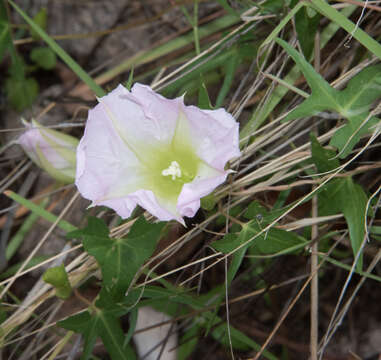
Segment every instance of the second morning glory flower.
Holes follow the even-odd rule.
[[[76,184],[81,194],[95,205],[102,205],[112,208],[123,218],[129,217],[137,204],[161,220],[175,219],[183,224],[183,216],[193,217],[200,206],[200,199],[210,193],[219,185],[224,182],[229,172],[225,168],[227,161],[240,155],[239,146],[239,126],[233,117],[223,109],[213,110],[202,110],[194,106],[184,106],[183,98],[167,99],[156,93],[148,86],[135,84],[130,92],[121,84],[109,94],[99,99],[99,103],[89,113],[84,135],[77,149],[77,161]]]

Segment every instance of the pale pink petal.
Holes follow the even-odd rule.
[[[152,191],[146,190],[139,190],[128,197],[135,200],[138,204],[160,220],[162,221],[166,221],[174,219],[180,221],[181,217],[177,212],[175,203],[171,203],[162,199],[162,201],[155,196]]]
[[[29,129],[21,135],[18,139],[17,141],[28,155],[36,164],[40,166],[40,162],[37,155],[36,150],[36,144],[41,143],[42,139],[43,140],[41,135],[39,134],[38,130],[34,129],[33,130],[29,123],[27,127]]]
[[[132,211],[136,208],[137,204],[137,203],[128,196],[125,197],[107,200],[100,201],[96,204],[108,207],[112,209],[123,219],[125,219],[131,216]]]
[[[155,92],[148,86],[137,83],[131,88],[131,95],[142,104],[142,109],[146,117],[152,121],[156,126],[153,136],[162,142],[167,142],[171,141],[177,122],[179,111],[183,105],[183,98],[167,99]]]
[[[176,203],[172,203],[172,204],[164,199],[157,199],[153,192],[148,190],[139,190],[126,196],[114,199],[102,200],[96,202],[97,205],[101,205],[109,207],[116,211],[122,218],[128,218],[136,206],[138,204],[160,220],[165,221],[175,219],[182,223],[183,223],[182,219],[176,208]]]
[[[102,106],[98,105],[93,109],[89,111],[88,121],[85,129],[85,133],[81,140],[77,150],[77,161],[76,184],[79,190],[84,197],[96,203],[102,200],[112,197],[111,193],[120,188],[118,185],[122,183],[125,191],[130,192],[136,191],[139,187],[137,173],[140,163],[135,154],[125,145],[113,126]]]
[[[224,182],[229,172],[222,172],[203,164],[200,168],[198,174],[195,179],[191,182],[184,185],[178,199],[177,207],[179,212],[182,216],[193,217],[199,208],[200,206],[200,199],[205,196],[209,194],[218,186]]]
[[[223,109],[211,110],[203,110],[193,106],[185,106],[184,112],[190,124],[191,137],[198,156],[210,165],[222,171],[227,161],[240,155],[239,146],[239,125],[230,114]]]
[[[130,92],[124,87],[120,85],[114,90],[106,96],[99,99],[100,103],[113,115],[116,123],[114,125],[127,141],[133,144],[140,150],[142,146],[147,145],[147,139],[149,139],[149,145],[155,146],[159,143],[167,143],[171,140],[176,124],[178,114],[181,103],[178,99],[170,100],[164,98],[154,92],[147,86],[135,84]]]

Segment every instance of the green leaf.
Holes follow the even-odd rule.
[[[200,107],[202,109],[208,109],[208,110],[213,108],[211,104],[207,89],[202,75],[200,73],[200,82],[198,96],[198,107]]]
[[[229,215],[233,217],[237,216],[239,214],[243,211],[243,206],[239,204],[229,209]],[[219,215],[216,220],[216,224],[220,226],[220,225],[224,225],[226,222],[226,217],[223,215]]]
[[[274,254],[281,253],[283,254],[293,252],[305,246],[307,242],[304,238],[295,234],[295,233],[279,229],[273,227],[263,233],[254,239],[251,244],[254,251],[260,255]],[[262,226],[255,220],[248,223],[252,236],[256,235],[262,231]]]
[[[329,144],[341,150],[345,149],[339,156],[344,159],[350,152],[354,146],[360,139],[362,135],[369,132],[369,128],[379,122],[379,118],[372,117],[367,123],[363,124],[364,120],[369,116],[370,107],[375,100],[380,98],[381,88],[381,65],[377,65],[367,67],[361,71],[349,81],[347,87],[339,93],[339,99],[342,109],[340,113],[348,119],[348,124],[334,134]],[[348,144],[346,144],[353,134],[355,134]]]
[[[84,311],[69,317],[69,318],[62,320],[58,322],[58,325],[68,330],[70,330],[74,331],[78,333],[82,333],[86,331],[88,327],[89,322],[90,324],[91,317],[89,309],[84,310]]]
[[[348,177],[344,179],[335,179],[325,186],[323,190],[319,194],[319,216],[325,216],[339,213],[343,213],[348,226],[352,249],[354,256],[358,253],[365,235],[365,229],[367,196],[361,186],[354,183],[351,177]],[[362,271],[362,255],[361,255],[357,264],[357,270]]]
[[[85,228],[81,229],[76,229],[72,231],[67,234],[67,238],[71,239],[72,238],[76,238],[88,236],[89,237],[93,237],[108,238],[109,232],[109,230],[107,226],[102,219],[101,219],[94,217],[89,217],[88,220],[88,224]]]
[[[125,341],[125,337],[122,328],[121,328],[119,319],[114,316],[106,314],[108,312],[98,312],[97,316],[100,317],[101,325],[99,329],[101,339],[107,350],[109,354],[113,360],[131,360],[136,359],[135,353],[128,344],[124,345]]]
[[[9,70],[9,77],[16,80],[24,80],[26,75],[26,66],[24,61],[22,57],[17,54],[15,54],[15,55],[12,59],[12,64]]]
[[[20,79],[11,77],[6,80],[5,87],[8,99],[10,103],[13,108],[20,112],[25,109],[31,106],[37,97],[39,90],[39,86],[37,82],[34,78],[24,78]]]
[[[132,68],[129,75],[128,79],[125,85],[125,86],[130,92],[133,83],[134,69]]]
[[[239,349],[245,350],[252,349],[258,352],[261,347],[254,341],[243,333],[232,326],[230,326],[230,330],[231,340],[235,347]],[[215,338],[215,339],[227,347],[229,347],[229,341],[227,331],[227,323],[221,323],[221,319],[217,316],[212,318],[212,326],[216,326],[215,330],[211,333]],[[271,353],[265,350],[262,355],[264,357],[270,360],[277,360],[278,358]],[[201,325],[206,326],[202,322]]]
[[[335,132],[330,141],[330,145],[342,150],[339,156],[341,158],[347,157],[356,144],[360,139],[362,135],[369,133],[370,127],[379,123],[380,119],[376,117],[371,117],[365,125],[363,122],[366,118],[368,114],[364,115],[348,117],[349,123]]]
[[[94,308],[91,313],[87,310],[62,321],[58,322],[58,325],[68,330],[71,330],[83,334],[84,340],[84,347],[81,360],[87,360],[90,356],[96,340],[100,336],[112,360],[127,360],[136,359],[136,356],[130,346],[124,344],[125,337],[119,321],[112,310],[103,310],[96,308]]]
[[[295,204],[293,203],[289,204],[281,208],[274,208],[270,211],[267,211],[258,201],[253,201],[248,207],[247,212],[243,215],[250,220],[254,220],[263,227],[265,227],[284,214],[287,210]],[[279,202],[279,204],[284,203],[286,199],[284,198],[283,193],[281,193],[275,205]]]
[[[137,272],[146,260],[151,256],[154,251],[164,223],[153,224],[149,223],[142,216],[135,222],[126,238],[115,239],[109,237],[109,230],[102,220],[94,217],[90,217],[86,228],[68,234],[68,238],[78,237],[82,237],[85,250],[96,259],[101,269],[105,289],[113,295],[117,299],[123,298],[126,291],[132,280]]]
[[[286,42],[280,39],[276,39],[277,43],[282,46],[293,59],[303,73],[312,91],[311,95],[300,105],[289,114],[283,121],[289,121],[301,117],[314,115],[324,110],[339,110],[339,105],[336,99],[338,91],[332,88],[314,69],[304,58],[303,56],[294,49]]]
[[[33,18],[33,21],[42,29],[46,31],[47,27],[47,9],[44,7],[43,6]],[[31,27],[30,26],[30,31],[32,38],[36,40],[40,40],[41,38],[39,34]]]
[[[232,344],[233,349],[237,350],[246,351],[250,350],[251,347],[246,343],[245,339],[240,340],[243,334],[244,333],[237,333],[237,336],[229,338],[227,333],[226,324],[222,323],[223,324],[217,324],[219,325],[214,324],[215,326],[213,329],[212,333],[211,333],[214,339],[215,339],[226,347],[230,347],[230,339]]]
[[[344,215],[349,229],[350,239],[354,256],[356,256],[364,239],[365,231],[366,211],[367,197],[364,191],[360,185],[354,183],[351,177],[347,177],[344,181],[344,184],[338,193],[338,199],[340,208]],[[360,272],[362,269],[362,255],[361,255],[357,264],[357,268]]]
[[[208,195],[201,198],[201,207],[205,210],[209,211],[213,210],[217,203],[217,201],[215,195],[212,193]]]
[[[7,21],[1,20],[0,21],[0,64],[4,55],[4,54],[10,45],[11,44],[10,31],[9,23]]]
[[[226,254],[231,252],[247,241],[252,235],[252,232],[249,227],[245,226],[238,235],[230,233],[225,235],[223,239],[220,240],[213,243],[212,246],[216,250]],[[250,243],[233,252],[232,259],[229,266],[227,277],[227,283],[230,284],[233,280],[241,265],[247,250],[247,248],[251,245]]]
[[[99,326],[97,322],[93,320],[88,310],[72,316],[67,319],[58,322],[59,326],[65,329],[70,330],[83,334],[84,342],[82,353],[81,360],[85,360],[89,359],[97,338],[98,328]]]
[[[238,234],[231,233],[227,233],[221,240],[214,241],[211,245],[214,249],[225,254],[229,253],[235,249],[244,242],[244,239],[239,239],[239,238]]]
[[[221,107],[225,98],[229,92],[234,80],[236,70],[239,63],[239,55],[238,51],[235,51],[229,59],[224,67],[225,77],[224,76],[224,81],[218,94],[215,107],[217,108]]]
[[[49,48],[45,47],[36,47],[31,51],[30,56],[31,60],[32,60],[40,67],[46,70],[50,70],[54,68],[56,65],[57,60],[56,57],[55,53]]]
[[[253,240],[248,244],[253,248],[253,252],[259,254],[275,254],[279,255],[292,252],[304,247],[307,241],[302,237],[290,232],[273,227],[257,236],[262,230],[265,227],[286,211],[288,207],[269,212],[261,205],[256,200],[249,205],[244,217],[252,220],[246,223],[238,237],[236,239],[231,236],[225,236],[224,239],[214,243],[213,245],[218,251],[229,252],[238,246],[253,238]]]
[[[320,144],[317,139],[315,135],[311,133],[310,135],[311,143],[311,147],[312,159],[319,173],[323,173],[328,172],[337,168],[340,166],[339,160],[334,158],[336,154],[336,152],[332,150],[326,149],[322,146]]]
[[[10,31],[10,25],[7,14],[7,10],[5,6],[5,2],[4,1],[0,1],[0,63],[2,62],[3,58],[4,55],[7,50],[10,50],[12,58],[16,54],[12,41]]]
[[[370,229],[370,233],[374,235],[381,235],[381,226],[372,226]]]
[[[138,317],[138,308],[136,305],[129,313],[129,329],[127,334],[126,334],[124,342],[127,344],[128,343],[129,343],[132,338],[135,331]]]
[[[248,207],[247,211],[245,212],[244,217],[247,219],[255,219],[253,218],[261,219],[266,215],[268,214],[268,211],[257,201],[253,201]]]
[[[264,105],[258,108],[255,108],[248,121],[243,127],[240,132],[240,138],[242,139],[247,137],[260,127],[260,126],[274,110],[274,109],[280,102],[288,92],[289,88],[282,85],[283,84],[278,84]],[[307,2],[302,2],[300,1],[287,15],[262,43],[263,46],[272,42],[277,35],[284,27],[289,20],[304,6],[310,4]],[[341,29],[339,25],[333,22],[327,25],[321,33],[320,49],[322,50],[339,29]],[[285,77],[283,81],[292,85],[300,78],[300,72],[298,66],[293,66]],[[342,9],[339,15],[343,18],[348,17],[358,8],[352,5]],[[334,22],[336,20],[331,17]],[[327,4],[329,8],[331,7]]]
[[[339,179],[333,179],[321,189],[318,193],[318,212],[319,216],[328,216],[336,214],[341,212],[341,208],[340,203],[338,200],[339,194],[342,190],[342,188],[345,184],[345,179]]]
[[[6,79],[5,84],[5,90],[8,99],[12,107],[18,111],[21,111],[30,106],[31,106],[38,94],[39,87],[38,84],[34,78],[26,78],[25,64],[23,58],[17,54],[15,50],[12,45],[10,49],[12,54],[13,53],[11,66],[9,70],[9,75]]]
[[[348,124],[334,134],[331,140],[330,145],[336,146],[340,151],[340,157],[345,159],[363,134],[369,132],[369,128],[380,120],[373,117],[369,122],[363,123],[369,115],[370,107],[375,100],[380,97],[381,81],[381,64],[367,67],[361,71],[350,80],[346,88],[342,91],[338,91],[332,88],[313,68],[303,57],[287,43],[280,39],[275,40],[284,48],[293,59],[303,73],[312,91],[311,95],[285,118],[286,121],[302,117],[315,115],[324,110],[330,110],[335,111],[348,120]]]
[[[261,4],[262,11],[265,13],[276,14],[281,14],[285,5],[285,1],[283,0],[267,0]]]
[[[235,251],[232,257],[232,259],[229,266],[227,276],[227,283],[229,286],[235,277],[241,265],[246,254],[248,248],[251,244],[249,242],[248,244]],[[248,226],[244,226],[240,233],[236,242],[236,243],[241,244],[245,243],[252,235],[252,231],[251,230]]]
[[[348,117],[357,116],[361,114],[368,113],[370,105],[377,99],[380,97],[381,85],[381,64],[377,65],[369,66],[363,69],[349,81],[345,89],[339,93],[338,97],[342,108],[341,115]]]
[[[321,16],[319,13],[315,12],[314,16],[311,16],[310,12],[314,10],[307,7],[303,7],[296,13],[295,18],[295,26],[298,37],[299,42],[305,58],[309,59],[311,57],[314,46],[315,36],[320,20]],[[293,7],[297,1],[295,0],[291,6]]]
[[[191,327],[186,329],[183,336],[181,338],[179,342],[178,353],[178,360],[184,360],[188,359],[193,351],[196,347],[198,343],[200,334],[199,333],[199,326],[198,326],[196,321],[194,321]]]
[[[305,239],[291,232],[275,228],[271,228],[259,236],[255,237],[262,229],[262,227],[257,219],[245,224],[239,234],[228,234],[222,239],[213,243],[212,247],[218,251],[225,253],[229,253],[237,249],[234,253],[228,271],[228,285],[233,280],[242,262],[248,248],[248,247],[252,247],[255,253],[263,255],[264,254],[289,253],[304,247],[307,242]],[[248,240],[253,239],[252,242]]]
[[[62,265],[55,267],[50,268],[45,271],[42,278],[46,283],[51,284],[55,288],[56,292],[56,296],[62,299],[66,299],[70,297],[72,289],[69,280],[67,273],[63,264]]]

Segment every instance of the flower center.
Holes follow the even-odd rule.
[[[180,166],[177,161],[172,161],[170,165],[167,169],[162,170],[161,174],[164,176],[171,176],[172,178],[172,180],[176,180],[176,177],[180,177],[179,178],[183,175],[182,174]]]
[[[162,199],[166,199],[174,202],[178,197],[184,185],[193,181],[198,172],[199,165],[201,161],[190,146],[183,145],[175,146],[169,145],[165,146],[150,148],[145,157],[146,165],[144,175],[144,189],[151,190],[157,196]]]

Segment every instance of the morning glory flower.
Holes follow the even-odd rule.
[[[23,149],[30,159],[38,166],[50,174],[55,179],[65,183],[73,183],[75,179],[76,163],[76,150],[79,140],[71,136],[52,129],[47,128],[39,124],[36,120],[32,119],[31,124],[23,120],[26,130],[16,141]]]
[[[225,167],[227,161],[240,155],[239,146],[239,126],[233,117],[223,109],[213,110],[202,110],[197,107],[184,105],[183,98],[167,99],[153,91],[150,87],[136,83],[130,92],[122,84],[105,96],[98,99],[99,103],[90,111],[84,133],[77,150],[77,161],[76,184],[82,196],[92,201],[92,205],[102,205],[112,208],[123,218],[128,218],[138,204],[162,221],[174,219],[184,224],[183,217],[193,217],[200,206],[200,199],[210,193],[219,185],[224,182],[229,172]]]

